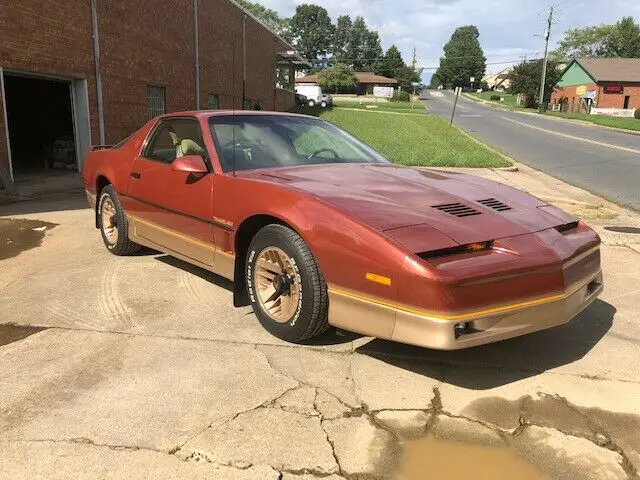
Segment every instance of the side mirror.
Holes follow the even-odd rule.
[[[182,157],[176,158],[171,164],[171,170],[180,172],[184,172],[189,173],[195,175],[203,175],[208,173],[208,170],[202,157],[198,155],[187,155]]]

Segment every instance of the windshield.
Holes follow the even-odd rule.
[[[332,163],[388,163],[388,160],[344,131],[329,123],[315,118],[275,115],[236,115],[232,116],[213,116],[208,120],[223,170],[227,171]]]

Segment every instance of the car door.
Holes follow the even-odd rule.
[[[191,140],[196,152],[201,153],[207,165],[210,165],[198,119],[191,117],[163,118],[151,132],[140,154],[132,164],[127,190],[127,214],[135,230],[135,234],[143,239],[148,243],[208,266],[213,265],[215,248],[213,238],[212,215],[213,175],[209,166],[209,174],[195,177],[191,173],[172,170],[171,165],[182,152],[183,140]]]

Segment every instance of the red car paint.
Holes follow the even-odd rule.
[[[211,245],[216,252],[237,253],[237,234],[245,222],[258,215],[270,216],[290,226],[305,240],[316,259],[328,284],[386,301],[432,312],[455,313],[563,292],[568,282],[563,264],[600,243],[598,235],[582,222],[566,231],[557,228],[577,221],[561,210],[523,192],[495,182],[460,173],[408,168],[393,165],[349,164],[312,165],[240,171],[235,174],[223,172],[207,125],[211,115],[230,115],[234,112],[178,112],[167,117],[192,117],[198,119],[211,161],[212,171],[195,182],[187,182],[189,173],[174,171],[168,165],[140,157],[144,142],[158,119],[150,121],[118,148],[94,150],[87,156],[83,173],[88,192],[96,196],[98,185],[105,179],[120,193],[124,211]],[[493,250],[423,260],[415,254],[487,240],[495,241]],[[462,219],[433,207],[453,203],[462,203],[482,213]],[[597,271],[599,267],[599,251],[594,261],[580,265],[577,277]],[[478,202],[487,199],[496,199],[511,208],[499,212]],[[392,279],[390,286],[369,281],[364,277],[367,271]],[[276,114],[270,112],[240,112],[244,115]],[[140,172],[141,179],[132,178],[131,171]]]

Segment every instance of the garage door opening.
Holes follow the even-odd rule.
[[[5,72],[4,77],[7,123],[13,173],[15,181],[25,180],[78,170],[71,85],[71,81],[54,80],[9,74]]]

